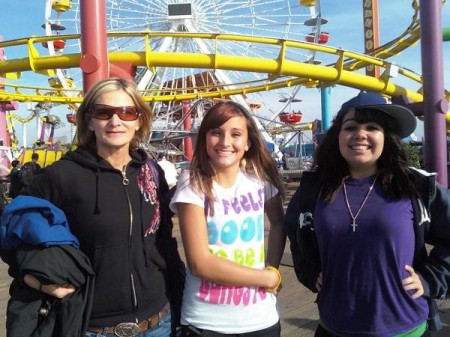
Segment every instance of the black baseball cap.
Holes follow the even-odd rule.
[[[387,103],[384,97],[376,93],[366,92],[360,92],[358,95],[343,104],[337,115],[341,116],[348,112],[352,108],[356,110],[374,110],[382,112],[390,116],[396,120],[398,125],[398,134],[402,139],[411,135],[417,127],[417,120],[411,110],[401,105]]]

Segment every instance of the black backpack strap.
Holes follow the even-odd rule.
[[[315,235],[313,213],[315,206],[316,198],[313,190],[314,184],[313,184],[315,176],[314,172],[307,172],[303,172],[300,184],[290,201],[287,209],[284,224],[285,230],[289,238],[294,268],[297,278],[300,282],[313,292],[317,292],[315,285],[319,274],[321,266],[317,240]]]

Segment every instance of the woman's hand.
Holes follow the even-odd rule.
[[[321,290],[322,282],[322,272],[320,272],[315,284],[315,286],[318,292],[322,291]]]
[[[42,292],[60,299],[75,292],[76,288],[70,284],[64,284],[60,285],[56,284],[50,284],[46,285],[42,284],[33,276],[27,273],[24,277],[24,282],[30,287]]]
[[[418,275],[411,266],[407,265],[406,264],[405,269],[411,275],[402,280],[402,283],[406,291],[416,291],[412,294],[412,298],[415,299],[423,295],[424,291],[423,286]]]

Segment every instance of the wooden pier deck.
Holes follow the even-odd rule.
[[[292,267],[292,260],[289,249],[289,244],[287,244],[285,252],[280,269],[283,279],[283,287],[278,297],[281,309],[281,317],[282,337],[313,337],[317,324],[318,314],[316,304],[314,303],[316,295],[312,293],[298,282]],[[6,337],[5,320],[6,322],[6,305],[9,297],[8,291],[10,280],[7,274],[7,267],[4,263],[0,261],[0,337]],[[450,337],[450,301],[438,301],[438,305],[441,312],[441,316],[443,325],[443,329],[432,334],[433,337]],[[175,220],[174,234],[177,238],[180,245],[180,252],[184,255],[176,219]],[[288,184],[288,200],[298,182],[294,181]]]

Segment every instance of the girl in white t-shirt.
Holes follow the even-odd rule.
[[[281,277],[278,268],[285,246],[286,236],[283,227],[283,213],[282,200],[284,192],[275,161],[271,156],[253,118],[244,107],[230,101],[215,104],[204,117],[199,130],[194,154],[190,169],[183,172],[179,178],[176,192],[171,202],[171,208],[178,216],[188,266],[183,301],[181,322],[184,327],[184,336],[253,336],[276,337],[280,336],[279,314],[276,296],[281,284]],[[268,239],[267,256],[264,241],[264,212],[271,223]]]

